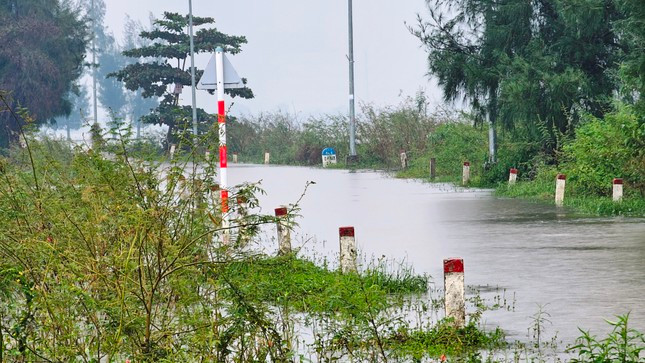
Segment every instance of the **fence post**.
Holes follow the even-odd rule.
[[[436,175],[436,158],[431,158],[430,161],[430,177],[433,181],[435,179]]]
[[[444,286],[445,308],[445,316],[448,318],[453,318],[456,327],[463,327],[465,324],[465,292],[464,269],[463,259],[459,258],[451,258],[447,259],[444,259]]]
[[[355,234],[354,227],[339,227],[340,253],[340,261],[341,271],[344,273],[353,272],[357,272],[357,263],[356,265],[357,252],[355,240]]]

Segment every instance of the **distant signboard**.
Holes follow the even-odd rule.
[[[322,152],[322,159],[323,167],[326,167],[331,164],[335,164],[337,163],[337,159],[335,150],[332,148],[324,148]]]

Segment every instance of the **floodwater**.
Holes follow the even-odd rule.
[[[430,274],[438,288],[443,286],[443,258],[460,257],[464,258],[466,284],[472,286],[491,286],[503,289],[497,292],[482,290],[482,298],[504,293],[509,303],[514,303],[514,311],[486,312],[483,319],[488,327],[501,326],[512,339],[527,341],[527,329],[540,305],[549,314],[542,339],[554,336],[565,344],[570,343],[579,335],[578,326],[599,335],[610,330],[604,320],[630,312],[630,325],[645,332],[645,218],[596,218],[578,215],[569,210],[522,200],[497,198],[488,190],[466,190],[443,184],[430,184],[417,181],[396,179],[379,172],[356,172],[312,168],[231,164],[229,168],[229,184],[262,181],[261,187],[268,193],[260,198],[263,213],[273,213],[273,209],[282,204],[294,203],[301,195],[307,181],[314,181],[300,203],[301,211],[293,242],[294,247],[332,259],[338,252],[338,226],[355,226],[358,247],[365,261],[385,255],[388,259],[403,260],[417,272]]]

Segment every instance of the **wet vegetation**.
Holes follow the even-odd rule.
[[[337,271],[337,263],[297,253],[275,257],[259,230],[276,223],[275,217],[256,213],[260,185],[248,184],[237,186],[231,200],[244,200],[243,206],[232,202],[232,229],[222,229],[218,198],[210,191],[214,173],[206,163],[203,170],[178,159],[171,163],[135,158],[127,151],[131,148],[130,129],[117,126],[108,133],[95,135],[98,149],[72,148],[64,142],[28,138],[26,149],[13,149],[9,156],[2,159],[0,199],[2,234],[0,238],[0,357],[8,361],[138,361],[333,361],[350,359],[364,361],[426,361],[445,357],[449,360],[471,362],[524,360],[547,361],[561,353],[543,356],[539,339],[534,347],[507,341],[501,328],[490,330],[480,325],[481,314],[490,309],[513,309],[500,299],[484,302],[475,291],[469,298],[469,323],[462,329],[443,317],[442,290],[434,288],[433,280],[402,265],[394,269],[383,259],[362,266],[358,274]],[[599,340],[586,334],[570,352],[585,357],[612,351],[615,339]],[[617,327],[614,337],[625,337],[629,357],[639,357],[642,334],[626,328],[626,316]],[[289,206],[289,225],[293,227],[298,208],[297,200]],[[227,230],[229,243],[221,243]]]
[[[380,357],[387,361],[401,342],[427,339],[421,326],[408,324],[409,308],[420,303],[429,291],[428,277],[415,275],[411,270],[387,271],[384,265],[365,266],[360,274],[342,274],[333,267],[294,255],[271,257],[258,246],[257,234],[261,225],[274,225],[275,217],[251,213],[257,205],[256,194],[262,192],[256,184],[236,187],[232,201],[243,195],[245,212],[234,205],[233,229],[224,231],[220,224],[222,216],[209,186],[213,184],[211,169],[200,171],[181,163],[161,164],[131,157],[128,151],[129,129],[114,129],[93,149],[71,148],[64,143],[50,140],[36,141],[28,138],[27,149],[14,149],[8,158],[2,158],[0,200],[2,233],[0,241],[0,292],[3,303],[0,308],[0,356],[9,361],[121,361],[128,358],[138,361],[206,360],[211,361],[290,361],[303,354],[314,360],[331,360],[342,357]],[[483,340],[452,341],[446,353],[484,348]],[[452,334],[488,334],[473,327],[462,332],[452,327]],[[122,151],[108,154],[99,149],[111,147]],[[230,244],[221,243],[225,231],[229,231]],[[303,330],[314,332],[310,340],[304,339]],[[423,354],[436,354],[423,344]],[[298,205],[290,205],[290,213],[297,213]]]

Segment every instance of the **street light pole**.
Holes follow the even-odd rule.
[[[356,162],[357,158],[355,142],[356,125],[355,122],[355,106],[354,83],[354,62],[353,39],[353,11],[352,0],[348,0],[348,19],[349,53],[348,57],[349,59],[349,112],[350,120],[349,118],[350,144],[350,154],[347,161],[350,163]]]
[[[97,69],[96,58],[96,15],[95,4],[94,0],[92,0],[91,4],[92,18],[92,25],[93,29],[92,34],[93,34],[92,41],[92,67],[93,89],[93,107],[94,123],[98,123],[97,98],[97,88],[96,73]]]
[[[193,0],[189,0],[189,23],[190,43],[191,65],[191,71],[192,93],[192,114],[193,134],[196,139],[198,132],[197,114],[196,105],[196,91],[195,70],[194,47],[193,22],[192,1]]]

